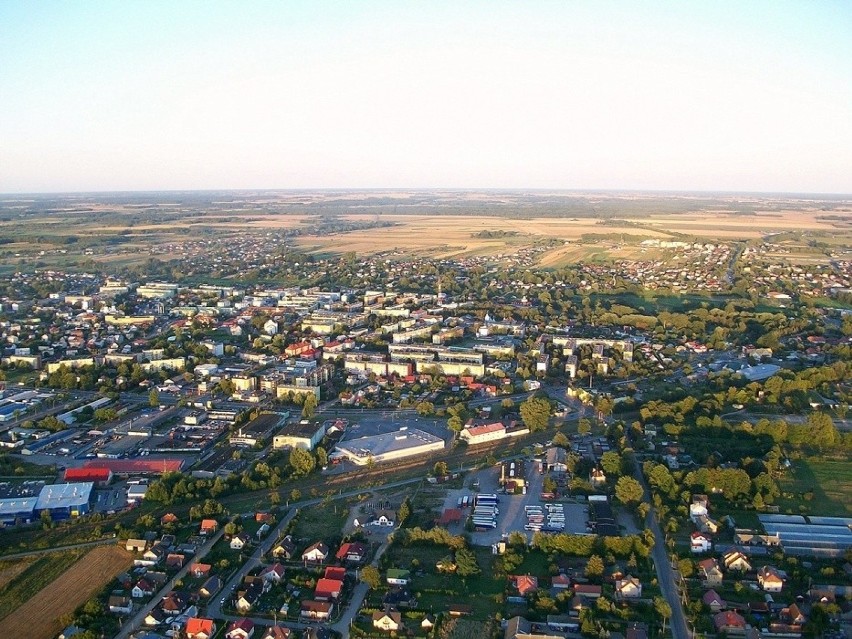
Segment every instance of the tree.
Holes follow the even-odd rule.
[[[314,470],[316,463],[313,455],[308,451],[298,448],[293,448],[290,453],[289,458],[289,463],[293,475],[297,477],[307,475]]]
[[[606,474],[608,476],[617,477],[621,474],[622,466],[622,459],[618,452],[612,451],[603,452],[601,459],[601,466]]]
[[[433,468],[433,472],[436,477],[441,477],[445,476],[449,474],[449,469],[447,463],[444,461],[436,462]]]
[[[641,484],[636,480],[631,477],[623,476],[617,482],[615,488],[615,494],[617,499],[622,503],[626,505],[638,504],[642,499],[644,493]]]
[[[531,432],[545,430],[548,426],[551,409],[550,402],[546,399],[532,396],[521,404],[520,409],[520,413],[523,420]]]
[[[658,596],[654,598],[654,608],[656,612],[663,620],[663,626],[662,631],[665,635],[665,628],[666,620],[671,617],[672,612],[671,607],[663,597]]]
[[[318,401],[315,394],[311,393],[306,396],[302,409],[302,417],[308,419],[314,417],[316,410],[318,406]]]
[[[591,421],[585,418],[581,418],[578,423],[578,433],[581,435],[586,435],[590,433],[591,429]]]
[[[415,408],[418,414],[422,416],[429,416],[435,414],[435,406],[430,402],[424,401],[418,403]]]
[[[328,458],[327,451],[322,447],[317,447],[315,451],[317,465],[323,468],[328,465]]]
[[[463,577],[478,575],[481,571],[477,563],[475,554],[466,548],[461,548],[456,553],[455,558],[455,562],[457,566],[457,573]]]
[[[281,498],[280,494],[276,491],[272,491],[270,494],[270,503],[272,506],[276,506],[280,505],[281,502]]]
[[[153,407],[157,407],[160,405],[160,401],[159,394],[156,388],[153,388],[149,394],[149,406]]]
[[[552,441],[554,446],[562,447],[566,447],[569,445],[569,441],[566,435],[561,432],[557,432]]]
[[[381,579],[379,571],[375,566],[368,565],[360,570],[360,580],[364,583],[371,589],[375,590],[381,585]]]
[[[294,501],[299,501],[301,497],[301,493],[299,489],[295,488],[291,490],[290,495],[290,500]]]
[[[585,571],[585,575],[590,578],[600,577],[603,573],[604,569],[604,563],[601,557],[597,555],[591,555],[588,560]]]
[[[399,508],[397,514],[398,521],[401,526],[406,520],[407,520],[411,513],[411,507],[408,497],[402,503]]]

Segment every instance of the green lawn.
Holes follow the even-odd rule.
[[[849,502],[849,497],[852,493],[852,464],[849,459],[824,459],[817,456],[794,461],[793,467],[781,482],[781,489],[784,496],[777,501],[782,513],[788,512],[829,516],[852,516],[852,506]]]
[[[299,513],[296,517],[292,534],[294,538],[306,540],[310,543],[317,540],[331,540],[335,538],[340,538],[343,526],[348,516],[350,500],[342,501],[338,500],[327,504],[319,504],[301,508]]]

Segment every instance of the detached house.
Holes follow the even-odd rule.
[[[528,575],[514,576],[514,585],[520,595],[524,596],[538,589],[538,584],[537,577]]]
[[[410,580],[410,571],[403,569],[389,568],[386,573],[386,582],[390,585],[404,586],[409,584]]]
[[[290,639],[291,631],[289,628],[282,626],[270,626],[260,638],[261,639]]]
[[[184,631],[188,639],[210,639],[216,632],[216,625],[214,620],[204,618],[192,617],[187,620]]]
[[[205,536],[214,534],[218,529],[218,522],[214,519],[202,519],[200,526],[200,534]]]
[[[290,559],[296,554],[296,546],[291,537],[288,535],[276,543],[271,551],[272,555],[275,559]]]
[[[615,582],[615,593],[617,598],[624,599],[637,599],[641,597],[642,593],[642,585],[639,579],[628,575],[624,578],[620,579]]]
[[[709,552],[712,548],[712,539],[708,534],[697,531],[691,534],[690,539],[690,543],[691,553],[698,554]]]
[[[343,588],[343,582],[335,579],[321,578],[317,580],[315,591],[315,599],[321,601],[336,600],[339,598]]]
[[[714,558],[709,558],[698,562],[698,569],[702,582],[705,587],[716,587],[722,584],[723,578],[723,574],[716,559]]]
[[[361,563],[367,558],[367,549],[366,545],[360,542],[343,543],[336,554],[336,558],[341,562],[354,563],[354,564]]]
[[[148,596],[153,595],[155,588],[154,584],[153,584],[144,577],[141,577],[131,590],[131,597],[136,598],[142,598]]]
[[[325,543],[321,542],[316,542],[310,546],[303,552],[301,557],[304,562],[319,563],[325,562],[329,554],[329,550]]]
[[[737,634],[741,635],[745,634],[746,628],[746,621],[741,615],[734,611],[729,610],[717,613],[713,617],[713,621],[716,628],[717,632],[723,632],[729,634]]]
[[[752,569],[751,565],[744,553],[738,550],[731,550],[723,555],[723,562],[726,569],[734,571],[747,572]]]
[[[372,623],[373,627],[387,632],[394,631],[399,631],[402,626],[402,618],[400,613],[396,611],[378,611],[373,613],[372,618]]]
[[[251,539],[246,533],[239,533],[232,538],[229,545],[232,550],[242,550],[250,543]]]
[[[118,614],[131,614],[133,607],[132,599],[124,596],[110,596],[108,600],[108,608],[111,613]]]
[[[757,574],[758,582],[762,589],[767,592],[773,592],[777,593],[782,591],[784,581],[780,573],[773,567],[764,566],[759,569]]]
[[[330,601],[324,601],[304,600],[301,604],[300,616],[305,619],[322,620],[329,620],[334,604]]]
[[[702,600],[703,603],[708,606],[713,613],[717,613],[727,607],[726,603],[718,593],[714,590],[710,589],[703,595]]]
[[[228,639],[250,639],[254,633],[254,623],[248,619],[241,619],[231,623],[225,636]]]
[[[276,563],[266,567],[261,571],[259,576],[266,582],[276,583],[280,583],[284,577],[285,571],[284,566],[277,562]]]

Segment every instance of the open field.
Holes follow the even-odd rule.
[[[35,557],[28,557],[17,560],[13,560],[0,562],[0,592],[19,575],[23,572],[35,561]]]
[[[82,550],[72,550],[72,551],[52,553],[41,556],[37,560],[29,562],[25,567],[0,590],[0,619],[4,619],[18,609],[43,588],[60,575],[74,562],[86,553]],[[0,631],[4,630],[4,624],[0,620]]]
[[[62,553],[66,563],[60,564],[62,570],[61,575],[44,578],[42,573],[29,580],[33,591],[24,603],[0,621],[0,637],[27,637],[31,639],[51,639],[62,629],[59,618],[72,612],[96,593],[119,573],[132,565],[132,554],[118,546],[97,547],[66,569],[68,558]],[[41,589],[35,590],[36,585]]]
[[[825,459],[813,457],[795,461],[792,471],[781,483],[782,493],[791,495],[777,500],[782,512],[788,511],[798,514],[810,514],[826,516],[852,516],[852,506],[849,502],[849,497],[852,493],[852,464],[849,459]]]

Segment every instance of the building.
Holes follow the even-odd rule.
[[[163,458],[153,459],[149,457],[145,459],[103,459],[86,461],[82,466],[87,469],[96,468],[107,468],[115,475],[158,475],[170,472],[178,472],[184,467],[184,460]]]
[[[95,485],[91,482],[47,485],[42,488],[34,508],[34,514],[38,516],[43,512],[47,511],[53,520],[62,520],[87,514],[90,510],[89,504],[92,490]]]
[[[278,434],[273,437],[273,448],[277,449],[288,448],[300,448],[306,450],[313,450],[319,443],[326,434],[326,428],[324,423],[313,423],[307,420],[302,420],[297,423],[287,424]]]
[[[783,585],[783,578],[779,572],[774,567],[768,566],[763,566],[758,571],[757,576],[758,582],[762,589],[767,592],[773,592],[777,593],[782,591]]]
[[[34,520],[34,510],[39,497],[17,497],[0,499],[0,523],[7,526],[30,523]]]
[[[69,468],[65,470],[64,477],[65,482],[93,482],[96,486],[101,487],[108,485],[111,482],[113,475],[111,470],[107,468]]]
[[[690,544],[691,552],[695,554],[705,553],[712,549],[712,541],[710,537],[704,533],[696,531],[691,534],[690,539]]]
[[[416,455],[420,455],[443,450],[445,445],[444,440],[421,430],[404,427],[396,431],[380,435],[358,438],[339,443],[335,448],[336,453],[347,458],[357,465],[363,465],[395,460]]]
[[[372,623],[373,627],[387,632],[394,631],[399,631],[403,626],[401,613],[394,611],[378,611],[373,613],[372,618]]]
[[[236,433],[231,434],[229,440],[231,444],[238,445],[254,446],[259,442],[267,439],[273,431],[283,425],[289,416],[288,410],[281,412],[265,412],[259,415],[244,426],[239,427]]]
[[[507,436],[506,427],[501,421],[488,424],[466,426],[459,435],[460,439],[467,441],[469,445],[474,445],[502,439]]]

